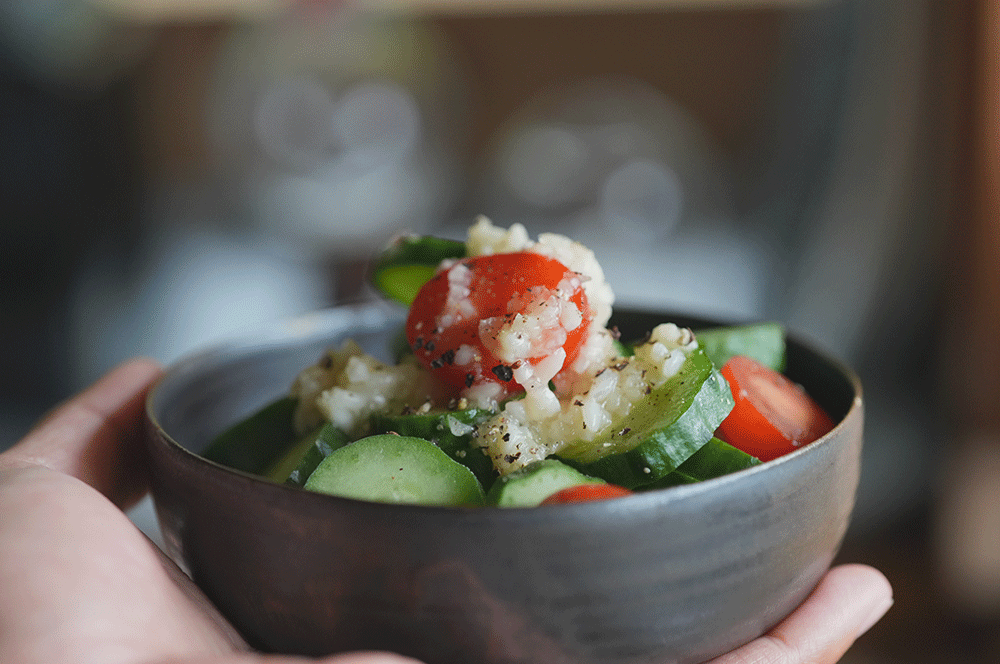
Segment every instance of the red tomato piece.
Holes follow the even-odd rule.
[[[606,500],[630,495],[634,492],[621,486],[610,484],[583,484],[562,489],[544,499],[540,505],[558,504]]]
[[[535,365],[563,350],[565,358],[559,368],[573,361],[584,341],[593,316],[582,287],[582,278],[557,260],[540,254],[524,252],[481,256],[459,260],[441,270],[421,288],[411,306],[406,324],[407,339],[418,360],[448,383],[459,389],[485,382],[501,385],[505,395],[524,389],[512,377],[523,361]]]
[[[764,461],[779,457],[821,437],[834,427],[834,423],[822,408],[799,386],[781,374],[746,356],[734,356],[720,370],[729,383],[735,402],[735,408],[719,426],[717,436],[735,447]]]

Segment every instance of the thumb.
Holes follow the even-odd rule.
[[[144,397],[151,385],[161,374],[160,366],[152,360],[139,358],[121,364],[90,387],[59,406],[46,417],[20,442],[0,455],[0,470],[36,465],[46,467],[82,480],[102,493],[120,507],[126,508],[145,492],[147,479],[142,449]]]

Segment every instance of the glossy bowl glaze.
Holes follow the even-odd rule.
[[[170,369],[148,398],[148,443],[153,495],[168,551],[253,645],[263,650],[314,655],[357,649],[389,649],[435,664],[698,662],[754,639],[794,609],[827,570],[847,529],[858,481],[863,419],[860,383],[850,370],[795,340],[789,341],[787,375],[804,386],[839,423],[826,437],[778,460],[715,480],[607,501],[526,509],[468,509],[376,504],[306,492],[222,467],[197,456],[215,434],[286,391],[294,376],[328,348],[351,336],[373,354],[386,349],[401,315],[381,306],[334,308],[290,322],[253,339],[221,346],[183,360]],[[706,322],[657,312],[618,311],[614,320],[626,338],[637,338],[661,321],[700,326]]]

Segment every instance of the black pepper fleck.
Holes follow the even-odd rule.
[[[500,364],[492,368],[491,371],[499,380],[507,382],[513,379],[513,369],[511,366]]]

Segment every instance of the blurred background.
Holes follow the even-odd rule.
[[[9,0],[0,11],[0,450],[18,439],[40,414],[126,357],[143,353],[167,362],[198,346],[307,310],[371,297],[362,277],[369,256],[402,229],[459,237],[476,214],[573,236],[595,249],[621,302],[730,319],[776,319],[856,367],[867,389],[866,451],[855,519],[840,558],[880,566],[896,587],[896,607],[846,657],[852,663],[1000,662],[1000,578],[997,357],[998,213],[991,205],[998,164],[998,3],[940,0],[350,0],[342,2],[271,0]]]

